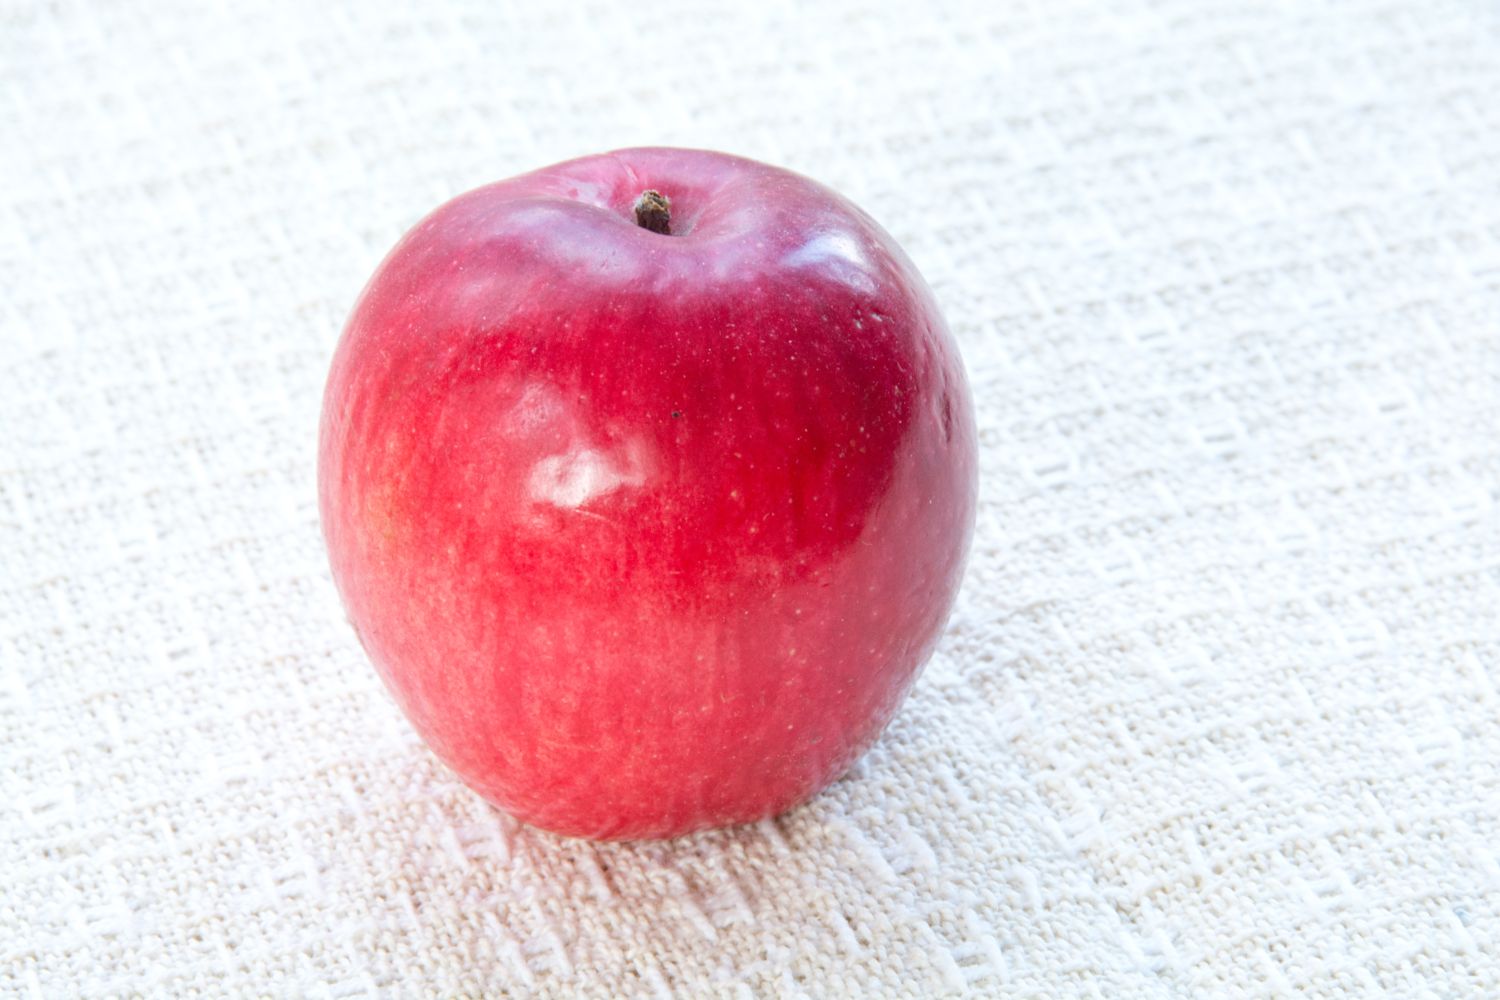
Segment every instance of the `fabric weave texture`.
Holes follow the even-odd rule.
[[[401,997],[1500,996],[1500,58],[1500,10],[1483,2],[1144,0],[719,5],[495,2],[201,4],[0,4],[0,834],[0,995]],[[772,822],[664,843],[590,845],[519,826],[466,791],[418,742],[367,663],[336,602],[316,520],[314,455],[321,387],[343,318],[378,259],[421,215],[461,190],[572,156],[643,143],[718,148],[791,167],[846,193],[892,231],[934,286],[972,374],[981,440],[981,507],[965,589],[938,652],[890,729],[851,774],[808,805]]]

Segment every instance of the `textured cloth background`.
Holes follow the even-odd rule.
[[[16,3],[0,6],[0,363],[0,994],[28,996],[233,994],[608,997],[1500,995],[1500,15],[1490,2],[953,1],[886,11],[855,0],[809,5],[414,4]],[[848,779],[780,821],[672,842],[591,846],[519,827],[468,793],[425,752],[380,686],[336,605],[315,516],[314,446],[322,379],[343,318],[379,257],[424,212],[463,189],[576,154],[643,142],[717,147],[791,166],[843,190],[885,223],[928,275],[964,349],[975,387],[982,440],[982,507],[966,589],[939,652],[891,729]]]

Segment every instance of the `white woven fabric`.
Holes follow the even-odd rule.
[[[185,995],[662,997],[1500,995],[1500,94],[1500,14],[1487,2],[951,1],[886,11],[857,0],[812,5],[321,3],[8,4],[0,8],[0,559],[0,995]],[[673,842],[596,846],[519,827],[477,800],[426,753],[379,684],[336,605],[316,521],[313,455],[322,379],[342,321],[366,275],[403,230],[442,199],[483,182],[589,151],[648,142],[721,148],[790,166],[842,189],[887,225],[928,275],[966,352],[982,435],[982,508],[966,590],[939,652],[891,729],[848,779],[782,820]]]

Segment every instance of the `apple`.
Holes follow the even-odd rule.
[[[771,816],[806,800],[844,772],[884,729],[934,647],[956,595],[973,526],[977,443],[963,363],[927,286],[893,239],[866,214],[830,189],[783,169],[716,152],[644,147],[577,159],[478,189],[438,207],[395,245],[360,296],[334,354],[324,399],[318,464],[321,520],[336,584],[358,637],[398,704],[437,756],[481,796],[525,821],[566,835],[651,839]]]

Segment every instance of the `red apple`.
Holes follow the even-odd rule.
[[[806,800],[846,770],[888,723],[935,644],[955,596],[972,528],[976,487],[976,435],[962,362],[927,286],[888,234],[853,204],[807,178],[749,160],[711,152],[647,148],[577,159],[466,193],[439,208],[399,241],[363,291],[336,350],[325,394],[319,457],[320,511],[335,580],[358,636],[401,707],[437,755],[482,796],[526,821],[562,833],[604,838],[662,837],[770,816]]]

